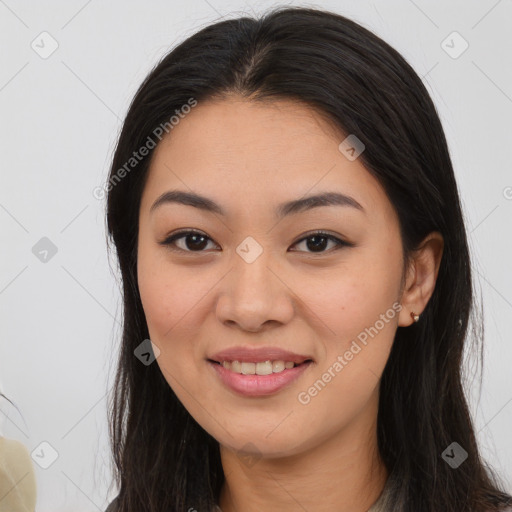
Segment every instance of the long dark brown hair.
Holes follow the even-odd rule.
[[[512,501],[480,454],[465,394],[462,373],[464,342],[472,342],[473,353],[481,357],[482,319],[475,307],[470,257],[457,186],[444,132],[435,107],[421,79],[399,53],[372,32],[341,15],[316,9],[278,7],[259,18],[244,17],[217,22],[199,31],[171,50],[147,76],[133,99],[120,134],[109,175],[106,218],[108,238],[114,244],[121,272],[124,307],[122,340],[114,386],[109,403],[110,437],[118,496],[114,504],[119,512],[187,512],[190,508],[210,512],[217,501],[224,478],[217,441],[201,428],[179,401],[156,364],[143,365],[133,352],[149,335],[137,284],[137,242],[140,201],[153,150],[134,164],[133,152],[155,140],[155,130],[162,125],[172,134],[168,120],[192,100],[200,103],[234,93],[253,101],[293,99],[327,116],[344,134],[355,134],[366,146],[359,160],[384,188],[398,215],[405,259],[428,233],[438,230],[444,237],[444,250],[435,290],[418,323],[405,329],[398,327],[391,352],[381,379],[378,418],[378,447],[394,483],[391,489],[394,512],[495,512]],[[442,454],[455,441],[467,454],[467,460],[454,470]]]

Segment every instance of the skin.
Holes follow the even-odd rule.
[[[301,103],[285,100],[259,103],[233,96],[198,104],[156,147],[140,206],[138,249],[138,282],[151,340],[161,351],[156,361],[170,386],[195,420],[219,442],[225,477],[219,504],[224,512],[289,511],[365,511],[379,498],[388,474],[378,454],[376,432],[380,380],[398,327],[412,324],[411,311],[420,315],[433,292],[443,248],[442,235],[431,232],[404,272],[398,217],[384,191],[358,159],[350,161],[337,148],[345,136],[322,116]],[[271,397],[245,398],[225,387],[205,359],[221,349],[241,345],[278,347],[311,356],[315,362],[289,386]],[[330,190],[350,195],[363,206],[364,212],[348,206],[323,206],[277,220],[274,210],[279,203]],[[396,313],[362,348],[306,405],[297,400],[350,348],[353,341],[390,309]],[[150,207],[161,194],[173,188],[208,196],[226,210],[226,217],[182,204],[164,204],[150,213]],[[158,243],[184,227],[199,230],[209,238],[200,250],[189,237],[175,241],[175,250]],[[339,247],[332,241],[317,253],[304,236],[321,229],[355,245]],[[255,239],[264,252],[250,264],[235,251],[248,235]],[[392,310],[393,304],[400,304],[401,311]]]

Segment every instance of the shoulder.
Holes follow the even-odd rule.
[[[27,448],[23,443],[17,440],[0,437],[0,498],[0,511],[9,511],[13,510],[22,511],[34,510],[36,503],[36,490],[37,492],[35,473],[31,458]]]
[[[0,437],[0,460],[12,460],[10,459],[19,460],[30,460],[30,456],[28,450],[24,444],[17,440],[13,439],[9,439],[4,437]]]
[[[31,458],[27,448],[23,443],[17,440],[0,437],[0,471],[4,474],[6,473],[11,475],[24,474],[28,473],[32,474],[34,472]]]

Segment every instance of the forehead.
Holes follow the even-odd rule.
[[[391,208],[386,196],[378,181],[369,173],[358,159],[351,161],[339,150],[339,145],[347,136],[324,116],[306,105],[290,100],[260,102],[235,98],[200,103],[179,121],[157,146],[152,159],[141,208],[149,209],[153,201],[166,190],[177,189],[193,191],[209,197],[220,203],[237,208],[257,207],[261,205],[295,199],[321,191],[335,191],[352,196],[366,208],[380,210]]]
[[[183,157],[181,149],[188,150],[192,144],[198,150],[187,155],[187,161],[202,161],[206,152],[213,165],[219,161],[228,166],[230,161],[236,159],[238,167],[240,161],[246,163],[250,161],[261,162],[266,168],[274,162],[276,166],[289,168],[301,160],[318,158],[320,148],[324,151],[333,146],[336,148],[344,136],[320,114],[304,104],[289,100],[257,101],[232,97],[225,99],[200,103],[176,125],[157,147],[156,153],[172,152]]]

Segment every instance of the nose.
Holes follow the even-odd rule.
[[[250,262],[237,254],[233,255],[233,266],[224,279],[220,282],[219,295],[216,304],[216,314],[218,319],[226,325],[250,332],[262,332],[270,327],[289,323],[293,316],[295,308],[294,306],[295,298],[283,272],[279,270],[279,265],[271,259],[270,251],[263,251],[254,261]]]

